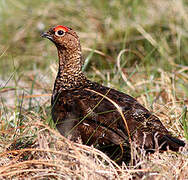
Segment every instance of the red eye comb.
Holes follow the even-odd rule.
[[[55,32],[59,30],[63,30],[64,32],[68,32],[69,30],[69,28],[65,26],[60,25],[54,28],[54,30]]]

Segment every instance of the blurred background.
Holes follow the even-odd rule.
[[[56,49],[48,42],[40,38],[40,33],[57,24],[66,25],[75,29],[80,37],[83,47],[99,50],[112,58],[109,59],[96,54],[92,55],[91,64],[100,68],[101,64],[108,68],[115,63],[118,53],[123,49],[127,48],[131,51],[126,53],[126,67],[136,64],[168,68],[173,63],[184,65],[188,65],[188,61],[186,58],[188,55],[187,45],[188,47],[187,32],[188,22],[187,3],[183,1],[168,0],[164,1],[161,0],[157,1],[137,0],[133,1],[129,0],[123,1],[117,0],[90,1],[80,0],[76,1],[56,0],[52,1],[48,0],[28,1],[30,0],[16,0],[12,1],[8,0],[1,0],[0,5],[0,24],[1,22],[0,35],[1,59],[0,70],[3,76],[8,74],[13,68],[18,68],[23,71],[37,69],[43,70],[49,67],[49,64],[53,63],[56,56]],[[87,56],[88,52],[84,50],[84,55]]]

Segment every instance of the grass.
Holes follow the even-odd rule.
[[[57,70],[57,57],[56,50],[51,43],[40,38],[40,33],[57,24],[67,25],[75,29],[80,37],[83,49],[83,56],[87,61],[84,67],[84,71],[90,79],[119,90],[136,97],[140,103],[155,113],[173,135],[184,140],[188,140],[188,120],[187,116],[188,96],[188,63],[187,59],[188,53],[187,49],[188,45],[188,17],[187,13],[188,5],[185,0],[173,1],[169,0],[149,1],[143,0],[129,1],[92,1],[52,1],[2,0],[0,4],[0,96],[0,179],[17,179],[26,178],[41,179],[45,177],[49,179],[65,179],[69,177],[73,179],[130,179],[134,177],[145,179],[188,179],[188,160],[186,152],[176,153],[172,152],[156,153],[148,157],[141,153],[136,166],[123,165],[120,167],[99,151],[93,148],[71,142],[67,139],[59,135],[57,131],[53,130],[53,125],[50,114],[50,96]],[[132,153],[137,156],[136,151]]]

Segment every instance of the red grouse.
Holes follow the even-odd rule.
[[[110,88],[104,86],[95,82],[92,82],[86,78],[82,71],[83,62],[80,41],[75,31],[68,27],[59,25],[42,34],[41,36],[49,39],[56,45],[59,58],[59,68],[55,82],[51,100],[52,110],[52,116],[57,128],[62,135],[71,137],[71,140],[76,141],[80,137],[83,143],[88,145],[92,145],[106,153],[113,159],[117,159],[121,157],[121,161],[127,159],[130,148],[130,141],[134,141],[139,147],[143,148],[148,152],[154,152],[156,148],[163,150],[167,150],[167,147],[174,151],[178,151],[180,146],[185,146],[184,142],[176,138],[171,136],[167,129],[164,127],[159,118],[152,114],[131,96]],[[117,110],[117,105],[121,109]]]

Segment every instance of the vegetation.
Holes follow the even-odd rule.
[[[139,102],[156,114],[173,135],[183,140],[188,140],[188,116],[187,112],[188,100],[188,13],[188,3],[184,0],[149,1],[145,0],[130,0],[124,1],[116,0],[91,1],[81,0],[77,1],[41,0],[35,1],[21,0],[1,0],[0,5],[0,112],[0,179],[41,179],[45,177],[49,179],[64,179],[68,178],[75,179],[129,179],[133,178],[142,179],[188,179],[188,156],[186,147],[178,154],[171,151],[145,156],[144,152],[138,155],[134,150],[134,155],[139,157],[136,166],[125,165],[119,166],[102,153],[94,148],[71,142],[63,137],[55,130],[50,114],[50,96],[57,70],[57,57],[56,50],[50,42],[40,38],[40,33],[57,24],[66,25],[75,29],[80,37],[83,49],[83,58],[87,59],[83,68],[88,77],[92,80],[97,81],[131,95],[137,98]]]

